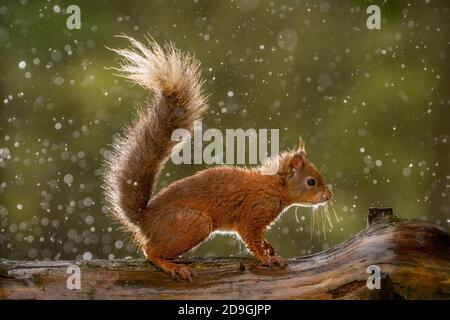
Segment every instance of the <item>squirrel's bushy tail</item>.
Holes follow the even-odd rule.
[[[142,218],[142,213],[145,209],[153,191],[159,174],[176,143],[170,140],[172,133],[175,129],[182,128],[192,131],[194,120],[200,120],[206,110],[206,99],[202,91],[202,82],[200,78],[199,63],[192,57],[182,53],[169,44],[167,49],[163,49],[152,39],[148,39],[148,45],[143,44],[130,37],[125,37],[132,43],[128,49],[113,49],[122,59],[119,74],[153,92],[153,99],[147,107],[139,111],[136,119],[113,143],[113,150],[107,158],[104,168],[104,185],[106,200],[114,214],[127,228],[139,233],[138,225]]]

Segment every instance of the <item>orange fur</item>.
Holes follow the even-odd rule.
[[[330,199],[332,194],[319,171],[307,160],[303,141],[298,150],[283,153],[262,166],[250,169],[225,166],[214,167],[175,182],[151,197],[158,177],[175,144],[170,138],[172,131],[178,128],[192,130],[193,122],[201,118],[206,109],[205,98],[202,92],[198,64],[192,57],[182,54],[171,46],[165,51],[150,39],[148,48],[130,37],[132,48],[116,51],[124,59],[120,70],[122,75],[154,92],[155,96],[150,106],[139,113],[137,119],[114,144],[114,151],[105,164],[105,183],[106,199],[115,215],[134,235],[147,259],[175,278],[191,279],[191,271],[188,267],[167,261],[192,249],[209,237],[213,231],[232,231],[238,234],[246,246],[261,263],[267,265],[285,265],[284,260],[275,254],[275,250],[264,238],[264,230],[291,204],[318,204]],[[264,170],[273,165],[279,167],[275,175],[263,175]],[[314,187],[307,184],[312,178],[315,182]]]

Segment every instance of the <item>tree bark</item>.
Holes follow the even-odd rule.
[[[352,238],[326,251],[308,256],[290,259],[287,267],[283,269],[259,266],[253,259],[237,258],[194,258],[182,260],[194,269],[196,276],[192,282],[175,281],[144,260],[42,261],[20,261],[0,260],[0,299],[450,299],[450,235],[441,228],[426,222],[414,220],[402,220],[392,215],[392,209],[369,209],[369,226]],[[67,280],[71,274],[66,271],[70,265],[78,265],[81,271],[81,289],[68,289]],[[367,283],[370,275],[367,271],[368,266],[377,266],[381,272],[380,288],[369,289]]]

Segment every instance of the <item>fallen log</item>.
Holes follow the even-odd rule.
[[[367,228],[352,238],[323,252],[308,256],[290,259],[287,267],[283,269],[259,266],[253,259],[239,258],[191,258],[182,260],[194,269],[196,276],[193,282],[176,282],[144,260],[42,261],[20,261],[0,260],[0,299],[450,299],[450,235],[440,227],[419,220],[402,220],[393,215],[392,209],[372,208],[369,212]],[[80,267],[80,289],[68,287],[73,268],[68,270],[73,265]]]

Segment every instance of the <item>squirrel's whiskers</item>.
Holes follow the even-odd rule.
[[[311,206],[311,239],[316,232],[320,239],[322,232],[326,241],[326,229],[327,223],[332,230],[334,227],[331,221],[330,207],[334,209],[331,201],[328,201],[317,205]],[[339,224],[339,220],[336,213],[336,219]]]

